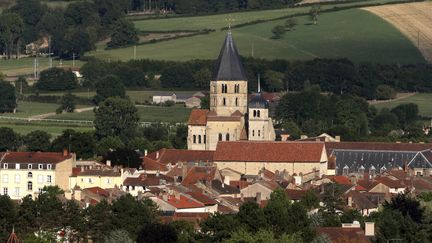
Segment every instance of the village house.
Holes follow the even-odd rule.
[[[167,102],[168,101],[175,103],[177,102],[177,96],[175,93],[167,92],[156,92],[152,97],[152,103],[155,104],[162,104]]]
[[[73,168],[73,173],[69,179],[69,188],[79,187],[83,189],[88,188],[94,187],[107,188],[121,187],[125,176],[125,170],[117,167],[112,168],[110,167],[98,168],[86,169],[83,167],[79,168]]]
[[[72,168],[74,167],[76,159],[74,154],[70,154],[66,150],[62,153],[46,152],[6,152],[0,153],[0,195],[9,195],[11,199],[18,200],[28,195],[32,196],[33,198],[40,194],[45,186],[57,186],[62,189],[65,190],[69,189],[69,177],[72,173]]]

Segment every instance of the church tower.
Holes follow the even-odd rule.
[[[247,113],[247,80],[243,66],[235,44],[233,40],[231,32],[228,32],[223,46],[218,57],[210,84],[210,110],[216,112],[217,116],[231,116],[234,112],[238,111],[243,115]]]
[[[269,116],[269,103],[263,97],[261,93],[260,84],[260,79],[258,75],[258,93],[254,94],[249,102],[248,107],[248,119],[249,123],[248,132],[248,140],[263,141],[274,141],[276,137],[272,120]]]

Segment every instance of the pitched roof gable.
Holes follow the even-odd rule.
[[[207,122],[207,116],[209,112],[209,110],[199,109],[195,109],[191,111],[188,122],[188,125],[203,126],[205,126]]]

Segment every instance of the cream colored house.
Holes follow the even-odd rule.
[[[123,169],[113,168],[115,169],[109,169],[105,168],[101,169],[84,169],[82,167],[79,171],[74,173],[69,179],[69,188],[71,189],[77,187],[82,189],[95,187],[99,187],[103,189],[118,187],[119,189],[122,185],[124,180],[125,174]]]
[[[219,141],[235,141],[248,139],[248,131],[247,124],[252,127],[249,131],[249,139],[255,140],[272,141],[275,139],[275,134],[272,121],[268,116],[268,105],[267,101],[263,100],[259,92],[254,102],[249,104],[250,108],[248,111],[248,93],[247,78],[237,50],[230,31],[227,35],[216,64],[216,68],[214,73],[210,82],[210,110],[193,110],[189,118],[188,125],[188,137],[187,141],[189,150],[215,150]],[[248,117],[248,112],[252,112]]]
[[[296,175],[309,173],[313,171],[318,171],[318,176],[327,175],[327,155],[324,142],[280,142],[258,141],[236,141],[234,142],[219,142],[213,158],[214,163],[220,168],[228,168],[237,171],[246,175],[257,175],[260,170],[264,168],[274,173],[284,171],[284,170],[290,175]]]
[[[75,155],[66,152],[62,153],[42,152],[5,152],[0,154],[0,195],[9,195],[11,199],[18,200],[28,195],[35,197],[42,192],[43,187],[48,186],[58,186],[62,189],[65,190],[69,189],[69,177],[72,173],[72,169],[75,165]]]

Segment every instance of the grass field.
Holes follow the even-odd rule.
[[[141,122],[170,122],[174,123],[181,122],[186,122],[189,116],[191,109],[186,108],[181,105],[175,105],[177,106],[169,107],[147,106],[141,106],[137,107],[139,116]],[[51,119],[68,120],[94,120],[94,111],[85,111],[87,112],[75,113],[69,113],[56,115],[47,117]]]
[[[27,58],[16,59],[4,60],[0,59],[0,72],[1,72],[9,76],[14,76],[26,74],[32,74],[34,71],[34,57],[29,57]],[[56,67],[62,66],[65,67],[72,67],[73,61],[71,60],[61,60],[53,59],[53,66]],[[39,71],[49,68],[49,59],[45,57],[39,57]],[[75,63],[76,66],[79,67],[83,65],[82,61],[77,60]]]
[[[397,106],[398,105],[406,103],[414,103],[418,105],[420,115],[425,117],[432,118],[432,93],[418,93],[418,94],[397,100],[375,104],[374,106],[378,109],[386,108],[391,109]]]
[[[58,125],[43,123],[11,123],[3,122],[4,121],[0,122],[0,127],[7,127],[11,128],[16,132],[20,134],[26,134],[31,132],[35,130],[41,130],[46,132],[50,134],[54,137],[61,135],[63,131],[67,129],[71,129],[82,132],[86,131],[90,131],[94,130],[94,128],[89,126],[74,126]]]
[[[320,14],[318,25],[311,25],[308,17],[297,17],[298,24],[293,31],[287,32],[284,38],[277,40],[271,39],[271,30],[274,26],[284,24],[285,20],[274,21],[233,29],[233,35],[241,54],[245,56],[251,56],[253,47],[254,57],[272,59],[307,60],[319,57],[333,58],[346,57],[357,62],[368,61],[388,63],[421,63],[425,60],[413,44],[395,28],[384,20],[364,10],[356,9]],[[145,45],[137,46],[137,58],[142,58],[166,60],[215,59],[223,42],[226,32],[218,31],[208,34]],[[90,54],[103,59],[118,60],[130,60],[133,56],[133,47],[111,50],[98,50]],[[161,20],[151,20],[154,26],[159,26],[158,21],[173,21],[171,18]],[[185,21],[189,18],[178,18],[179,21]],[[173,28],[179,28],[179,24],[173,24]]]

